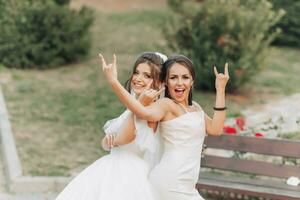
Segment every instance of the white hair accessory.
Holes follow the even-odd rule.
[[[155,54],[161,57],[164,62],[168,59],[166,55],[159,52],[155,52]]]

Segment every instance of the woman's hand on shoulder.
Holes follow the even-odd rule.
[[[163,106],[161,107],[166,107],[167,109],[166,110],[170,109],[170,108],[174,103],[175,105],[175,102],[169,98],[165,98],[167,97],[159,99],[154,103],[157,103],[161,105]]]
[[[171,110],[170,103],[174,102],[173,101],[167,98],[161,98],[163,99],[159,99],[150,105],[148,106],[146,106],[147,112],[147,114],[143,116],[137,116],[140,117],[142,119],[146,120],[150,122],[156,122],[160,121],[166,116],[167,112],[170,112]]]
[[[146,87],[146,88],[141,94],[139,97],[139,101],[145,106],[149,105],[154,102],[159,95],[165,90],[165,88],[159,89],[161,90],[156,90],[151,88],[151,85],[153,81],[151,81]]]

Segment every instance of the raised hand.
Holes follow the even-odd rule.
[[[115,53],[113,56],[113,62],[107,65],[105,60],[102,54],[99,53],[99,56],[101,60],[102,64],[102,69],[108,81],[111,83],[118,80],[117,71],[117,64],[116,66],[117,59]]]
[[[217,70],[216,66],[214,66],[214,72],[216,77],[215,86],[217,91],[220,90],[225,90],[226,85],[230,77],[229,76],[228,67],[228,63],[225,63],[224,70],[224,75],[223,73],[219,73]]]
[[[151,80],[147,85],[145,88],[145,90],[141,93],[139,97],[139,101],[145,106],[150,105],[165,89],[164,87],[159,90],[155,90],[151,88],[153,80]]]

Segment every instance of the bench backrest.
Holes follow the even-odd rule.
[[[219,136],[206,136],[204,143],[204,148],[208,148],[228,150],[243,152],[248,152],[267,155],[286,157],[290,157],[298,159],[300,158],[300,142],[298,141],[285,140],[260,138],[252,137],[241,136],[231,135],[223,135]],[[236,172],[240,172],[261,175],[280,178],[288,178],[292,176],[300,176],[300,166],[295,165],[277,164],[261,161],[244,159],[233,157],[230,158],[212,155],[202,155],[201,166],[204,167],[217,169]]]

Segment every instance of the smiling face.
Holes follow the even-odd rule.
[[[135,93],[135,94],[139,96],[145,89],[145,88],[153,78],[151,74],[151,67],[146,63],[140,63],[136,68],[134,72],[133,73],[131,81],[131,88]]]
[[[151,80],[153,80],[151,87],[153,89],[159,89],[161,85],[160,76],[160,74],[163,61],[164,62],[162,58],[154,52],[145,52],[138,56],[138,57],[133,66],[133,69],[132,74],[125,84],[125,87],[128,92],[132,91],[138,96],[144,91],[146,86],[148,85]]]
[[[186,66],[182,65],[179,63],[174,63],[170,68],[168,72],[166,83],[170,97],[176,101],[176,102],[188,105],[188,103],[189,93],[192,87],[193,82],[193,78],[190,72]]]

